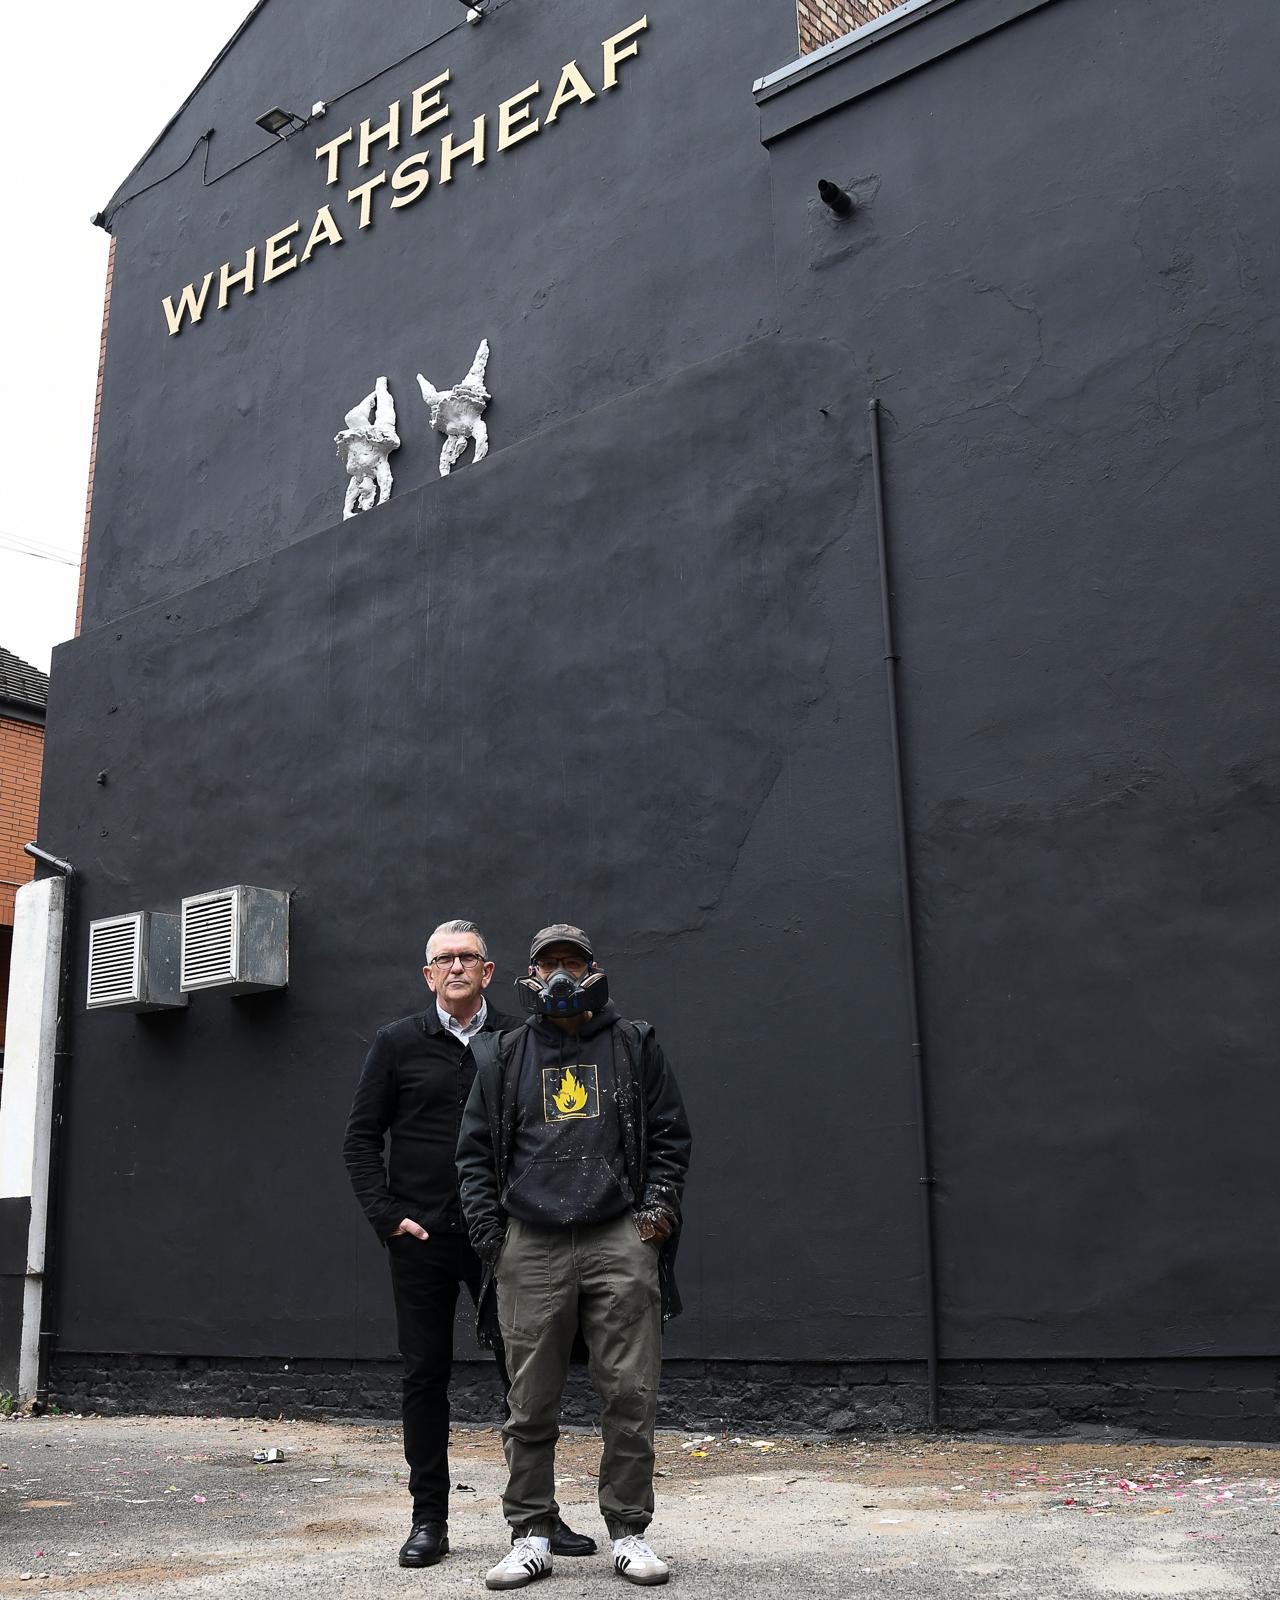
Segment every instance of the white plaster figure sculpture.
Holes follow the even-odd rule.
[[[484,386],[484,378],[489,352],[488,340],[482,340],[470,369],[462,381],[449,390],[439,391],[419,372],[417,378],[424,402],[429,406],[431,426],[446,436],[440,459],[440,476],[447,476],[464,452],[469,439],[474,441],[473,462],[482,461],[488,450],[487,428],[481,415],[491,396]]]
[[[396,428],[395,407],[384,377],[378,377],[374,391],[345,415],[345,430],[334,436],[337,453],[349,477],[344,504],[344,521],[385,502],[391,494],[393,483],[388,457],[401,443]]]

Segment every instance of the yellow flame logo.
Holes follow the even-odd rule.
[[[571,1069],[566,1069],[560,1088],[553,1098],[554,1103],[560,1114],[567,1115],[581,1111],[587,1105],[588,1095],[586,1088],[579,1083]]]

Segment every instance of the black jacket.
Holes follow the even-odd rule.
[[[681,1303],[674,1275],[684,1183],[690,1158],[691,1136],[679,1087],[648,1022],[619,1020],[611,1027],[619,1114],[628,1178],[640,1208],[660,1206],[676,1217],[676,1229],[659,1251],[659,1272],[664,1321],[680,1313]],[[477,1312],[477,1332],[482,1343],[492,1345],[496,1332],[492,1266],[507,1223],[499,1198],[505,1189],[507,1164],[514,1136],[515,1098],[502,1092],[509,1067],[517,1066],[526,1023],[510,1031],[482,1034],[472,1043],[477,1073],[464,1112],[456,1153],[462,1206],[470,1239],[486,1266]]]
[[[472,1052],[442,1026],[434,1002],[428,1010],[381,1027],[366,1058],[346,1126],[343,1154],[355,1193],[378,1237],[385,1241],[407,1216],[432,1233],[462,1233],[465,1228],[458,1195],[455,1155],[462,1114],[476,1072]],[[519,1019],[499,1012],[490,1005],[484,1028],[472,1043],[519,1025]],[[390,1133],[390,1152],[384,1159],[384,1142]]]

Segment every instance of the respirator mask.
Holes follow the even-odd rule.
[[[561,966],[543,980],[531,971],[530,976],[515,980],[523,1005],[531,1012],[553,1018],[569,1018],[589,1012],[598,1014],[608,1002],[608,981],[605,971],[590,968],[582,977],[576,977]]]

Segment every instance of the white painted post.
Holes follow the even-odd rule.
[[[25,1401],[35,1397],[38,1377],[48,1201],[50,1148],[66,884],[62,877],[50,877],[17,889],[6,1030],[3,1095],[0,1099],[0,1200],[30,1198],[30,1212],[17,1399]]]

